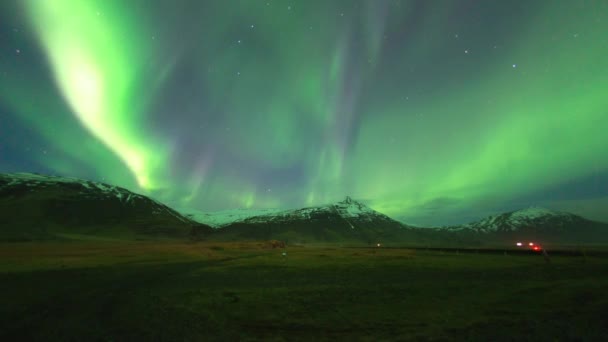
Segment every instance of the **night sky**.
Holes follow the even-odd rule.
[[[533,206],[569,211],[608,222],[608,1],[533,1],[231,0],[2,0],[0,7],[0,172],[35,172],[103,181],[147,194],[174,207],[211,211],[235,208],[292,208],[338,201],[349,195],[394,218],[413,224],[438,225],[466,222],[499,212]]]

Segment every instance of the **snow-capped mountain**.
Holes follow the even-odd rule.
[[[178,211],[184,216],[194,221],[208,225],[215,228],[220,228],[232,223],[242,221],[250,217],[275,214],[285,211],[280,209],[236,209],[211,212],[204,212],[190,208],[179,208]]]
[[[393,219],[370,208],[366,205],[360,202],[354,200],[347,196],[344,200],[336,203],[293,210],[288,210],[249,217],[242,220],[239,222],[254,223],[290,223],[296,221],[306,221],[341,220],[352,229],[372,225],[380,225],[402,227],[403,224]]]
[[[479,221],[457,226],[447,227],[451,230],[461,230],[466,229],[481,233],[504,232],[512,232],[527,229],[542,229],[546,228],[555,229],[562,229],[572,223],[578,223],[586,219],[569,213],[552,211],[548,209],[535,207],[531,207],[524,209],[490,216]]]
[[[102,183],[74,178],[52,176],[24,173],[8,174],[0,175],[0,196],[4,197],[19,198],[42,191],[57,190],[65,191],[61,195],[67,197],[76,195],[78,199],[109,200],[135,207],[145,205],[149,206],[153,215],[159,215],[166,214],[174,217],[178,220],[184,222],[188,221],[185,217],[163,204],[145,196],[137,194],[123,188]]]
[[[24,173],[14,173],[12,174],[0,174],[0,225],[4,226],[0,233],[6,233],[10,230],[12,235],[25,237],[31,235],[33,228],[44,235],[53,227],[80,229],[89,226],[123,226],[134,234],[173,235],[182,235],[188,233],[193,226],[203,226],[185,217],[163,204],[148,197],[135,193],[123,188],[102,183],[74,178],[61,177]]]
[[[336,203],[299,209],[282,211],[240,219],[225,226],[218,231],[218,237],[233,239],[281,239],[295,241],[322,241],[326,242],[349,241],[359,241],[369,243],[381,243],[377,241],[385,241],[404,233],[409,227],[393,219],[370,208],[362,203],[346,197],[346,199]]]
[[[522,238],[556,242],[573,243],[598,241],[597,240],[608,241],[608,225],[598,222],[591,221],[577,215],[565,212],[560,212],[538,207],[531,207],[524,209],[490,216],[479,221],[458,226],[444,227],[445,230],[458,234],[475,235],[483,239]]]
[[[325,216],[338,215],[354,229],[356,225],[350,224],[351,221],[358,223],[359,221],[370,222],[377,220],[383,220],[394,223],[398,222],[372,209],[360,202],[352,200],[349,196],[343,201],[331,204],[305,208],[288,210],[276,209],[237,209],[212,212],[202,212],[197,210],[185,208],[178,211],[183,215],[196,221],[202,223],[219,228],[234,223],[245,222],[249,223],[288,222],[295,220],[313,220]]]

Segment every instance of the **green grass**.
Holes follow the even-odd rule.
[[[359,249],[320,247],[287,247],[287,257],[282,256],[283,249],[263,249],[263,244],[233,243],[116,242],[117,241],[85,241],[0,244],[0,340],[43,340],[47,341],[214,340],[440,340],[602,340],[608,333],[608,318],[608,257],[555,257],[549,265],[538,255],[515,256],[430,252],[393,249]]]

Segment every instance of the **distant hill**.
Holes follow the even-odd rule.
[[[324,242],[333,243],[343,243],[382,244],[407,240],[408,233],[412,232],[415,228],[408,226],[374,210],[362,203],[347,197],[343,201],[326,205],[276,212],[244,218],[228,224],[217,230],[212,238],[224,240],[263,240],[274,239],[285,240],[291,243]]]
[[[78,179],[23,173],[0,174],[0,240],[10,240],[14,241],[63,238],[72,236],[95,237],[138,238],[164,237],[173,238],[189,237],[192,233],[197,236],[204,235],[210,231],[210,227],[190,220],[167,206],[145,196],[134,193],[123,188],[102,183]]]
[[[543,208],[534,207],[490,216],[479,221],[463,225],[446,227],[441,230],[449,232],[461,240],[480,241],[488,243],[514,243],[519,240],[534,241],[541,243],[570,244],[583,244],[608,243],[608,224],[589,220],[570,213],[553,211]]]

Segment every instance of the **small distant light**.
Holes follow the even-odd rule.
[[[540,247],[538,246],[534,246],[533,249],[535,251],[539,251],[540,249]]]
[[[535,243],[531,242],[530,241],[529,246],[534,246],[534,244]]]
[[[377,247],[380,247],[382,245],[379,243],[377,243]]]
[[[516,245],[518,246],[522,246],[522,243],[521,242],[517,242]]]

